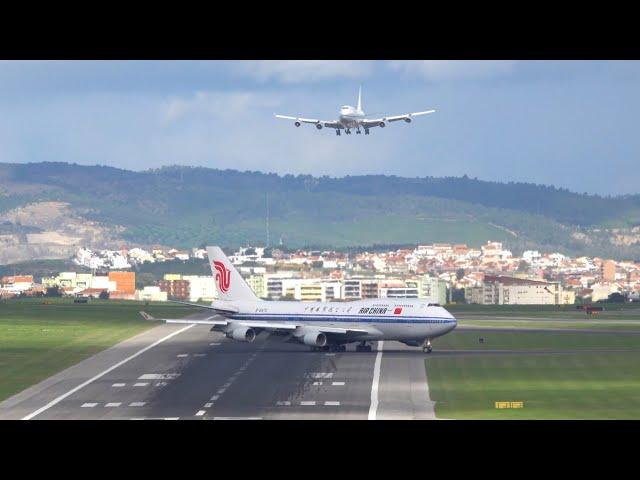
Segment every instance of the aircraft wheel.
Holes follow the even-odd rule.
[[[426,346],[424,347],[423,348],[423,352],[428,354],[432,353],[432,347],[430,346]]]

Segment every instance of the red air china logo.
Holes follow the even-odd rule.
[[[218,284],[219,289],[222,293],[226,293],[229,289],[230,285],[230,277],[231,273],[225,266],[222,262],[218,261],[214,261],[213,265],[217,272],[215,278]]]
[[[402,313],[402,308],[400,307],[396,307],[394,310],[394,314],[397,315]]]

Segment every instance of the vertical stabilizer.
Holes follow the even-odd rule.
[[[361,93],[362,87],[360,84],[358,96],[357,109],[358,111],[362,111],[361,97]]]
[[[220,300],[240,300],[255,301],[259,300],[252,290],[219,247],[215,246],[207,246],[207,252],[212,273],[215,279]]]

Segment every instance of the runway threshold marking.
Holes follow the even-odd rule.
[[[368,417],[369,420],[376,420],[378,404],[378,392],[381,366],[381,362],[383,351],[384,342],[379,340],[377,348],[377,353],[375,362],[374,367],[374,372],[371,393],[371,402]]]
[[[123,365],[161,343],[195,326],[197,324],[190,324],[162,338],[112,366],[88,380],[75,387],[64,394],[57,397],[46,405],[24,417],[23,420],[29,420],[59,403],[61,401],[110,372]]]

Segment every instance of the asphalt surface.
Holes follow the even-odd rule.
[[[392,342],[384,342],[382,353],[378,353],[376,343],[372,352],[355,352],[353,345],[344,353],[312,352],[304,345],[284,343],[277,337],[259,336],[253,344],[231,341],[203,326],[161,325],[106,350],[0,403],[0,419],[178,419],[211,420],[236,419],[434,419],[433,404],[429,398],[424,363],[425,354],[419,349]]]

